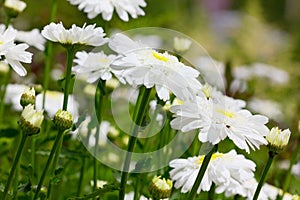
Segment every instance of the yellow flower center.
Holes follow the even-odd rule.
[[[102,63],[104,63],[108,62],[108,59],[104,58],[100,58],[100,60],[98,60]]]
[[[155,58],[164,62],[167,62],[169,59],[167,57],[162,54],[155,51],[152,51],[152,54]]]
[[[233,118],[235,116],[234,113],[229,111],[219,109],[217,110],[216,111],[224,115],[225,116],[230,117],[228,118]]]
[[[214,160],[223,156],[225,154],[221,153],[216,152],[218,153],[214,153],[211,158],[210,161]],[[197,164],[201,165],[203,162],[205,156],[203,155],[201,156],[200,156],[196,162]]]

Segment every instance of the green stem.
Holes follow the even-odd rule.
[[[17,151],[16,156],[13,163],[8,179],[6,184],[2,198],[4,200],[6,199],[10,186],[14,176],[15,171],[17,168],[20,158],[22,154],[23,149],[28,135],[24,133],[22,133],[22,137],[19,145]],[[17,178],[15,180],[17,183]]]
[[[288,188],[290,184],[291,174],[293,165],[296,163],[298,156],[298,154],[300,150],[300,138],[298,138],[296,149],[295,149],[291,159],[290,162],[290,163],[285,179],[283,187],[283,192],[281,198],[280,196],[280,200],[282,199]]]
[[[36,139],[34,136],[31,141],[31,164],[33,171],[34,173],[35,171],[35,169],[36,165],[35,167],[36,162],[35,155],[36,143]],[[33,176],[34,178],[34,174],[33,172]]]
[[[83,183],[84,178],[85,168],[86,159],[84,156],[82,159],[82,165],[81,167],[79,180],[77,190],[77,196],[81,196]]]
[[[208,166],[210,160],[214,152],[215,153],[217,151],[218,145],[214,145],[214,146],[209,153],[205,156],[202,164],[198,174],[196,180],[188,197],[187,200],[193,200],[195,197],[197,193],[197,191],[201,183],[203,177]]]
[[[3,118],[4,106],[5,105],[4,100],[8,84],[11,76],[12,70],[11,66],[9,69],[9,71],[5,76],[4,81],[4,85],[2,86],[3,90],[4,91],[1,91],[0,98],[0,120],[1,120],[5,119]],[[1,87],[0,89],[1,90]]]
[[[72,65],[75,52],[74,46],[68,46],[67,49],[67,61],[65,81],[64,94],[63,106],[63,110],[67,110],[68,103],[68,99],[70,91],[70,85],[72,73],[71,68],[72,70]]]
[[[213,200],[214,198],[215,190],[216,186],[215,183],[212,183],[211,187],[208,193],[208,200]]]
[[[106,81],[100,79],[98,82],[96,90],[95,99],[95,110],[98,122],[99,125],[97,125],[96,134],[94,151],[93,170],[93,179],[94,183],[93,187],[93,191],[96,191],[97,189],[97,178],[98,172],[97,162],[98,164],[97,155],[97,147],[99,139],[100,127],[102,120],[104,100],[104,97],[106,93],[105,87]]]
[[[126,156],[124,164],[122,173],[121,182],[119,193],[119,200],[123,200],[125,195],[125,187],[127,182],[128,176],[128,172],[132,154],[135,144],[137,140],[138,128],[142,125],[143,119],[149,103],[150,97],[151,89],[146,89],[143,85],[140,89],[139,94],[135,108],[133,116],[133,120],[135,123],[129,142]]]
[[[260,179],[259,183],[257,187],[254,195],[253,200],[257,200],[260,192],[264,183],[266,176],[269,170],[273,160],[276,154],[275,152],[271,151],[269,151],[269,157],[267,163],[265,167],[262,175]]]
[[[46,50],[45,53],[46,57],[45,66],[44,81],[43,86],[44,90],[43,95],[43,109],[45,104],[46,99],[45,98],[46,92],[48,88],[50,73],[52,57],[53,47],[53,43],[51,42],[47,42]],[[56,15],[57,7],[57,0],[52,0],[51,8],[50,21],[51,22],[53,22]]]
[[[50,166],[53,159],[55,153],[59,145],[64,132],[63,131],[59,131],[57,135],[53,146],[49,156],[46,164],[41,177],[39,182],[37,188],[34,198],[34,200],[36,200],[38,197],[43,184],[45,178]]]

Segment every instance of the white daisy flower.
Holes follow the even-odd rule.
[[[16,0],[5,0],[4,5],[5,8],[8,8],[12,10],[17,13],[19,13],[23,12],[27,5],[24,1]]]
[[[196,193],[200,193],[200,191],[209,191],[209,190],[213,182],[216,184],[216,192],[221,193],[225,192],[225,196],[230,196],[235,194],[239,194],[243,196],[246,196],[245,190],[243,188],[243,183],[248,180],[252,179],[254,177],[255,163],[247,159],[242,155],[237,154],[235,150],[231,150],[230,152],[222,154],[218,152],[213,154],[207,168],[201,183]],[[186,159],[178,159],[172,160],[169,164],[170,168],[175,168],[170,171],[170,177],[175,184],[174,185],[175,188],[181,188],[181,193],[186,193],[190,191],[193,186],[204,159],[205,155],[190,157]]]
[[[253,112],[260,113],[269,117],[270,118],[277,120],[282,120],[284,115],[283,114],[282,110],[282,106],[278,103],[274,101],[265,99],[253,98],[251,98],[248,103],[248,105],[249,109],[253,111]]]
[[[33,46],[38,49],[42,51],[44,51],[45,47],[45,45],[44,47],[46,41],[44,37],[43,37],[38,29],[34,29],[30,31],[18,31],[16,36],[16,40],[19,41],[24,42],[31,46]]]
[[[112,78],[112,72],[111,74],[112,69],[110,68],[110,64],[115,60],[116,56],[111,54],[112,55],[107,55],[102,52],[94,53],[92,52],[88,53],[84,51],[82,51],[76,53],[76,57],[74,61],[77,65],[71,69],[74,69],[72,70],[80,74],[88,74],[88,78],[87,81],[91,83],[92,82],[94,82],[99,79],[106,80],[108,80]]]
[[[26,69],[24,68],[20,62],[29,63],[31,63],[32,55],[32,54],[24,50],[29,47],[28,45],[23,43],[15,45],[14,41],[17,35],[17,31],[11,27],[8,27],[6,30],[4,25],[0,25],[0,57],[4,57],[5,58],[4,62],[7,62],[13,69],[17,74],[21,76],[25,76],[27,73]]]
[[[194,99],[196,91],[200,90],[202,86],[200,82],[197,79],[199,72],[191,67],[185,65],[178,61],[177,57],[171,55],[167,52],[162,53],[133,41],[124,35],[120,34],[117,34],[110,40],[109,45],[111,49],[122,55],[120,58],[112,63],[112,67],[115,71],[116,76],[124,83],[126,82],[134,86],[144,85],[147,88],[155,87],[157,93],[160,99],[165,101],[169,99],[169,92],[171,92],[178,98],[183,100],[190,99]]]
[[[58,42],[62,44],[77,44],[95,46],[100,46],[106,43],[109,39],[103,37],[106,35],[101,27],[96,27],[95,28],[96,24],[92,25],[88,25],[84,24],[82,28],[77,26],[74,23],[70,29],[65,29],[62,23],[62,22],[56,24],[52,22],[44,27],[41,33],[45,38],[49,40],[54,42]]]
[[[44,108],[45,111],[51,119],[53,118],[58,110],[62,108],[64,95],[62,92],[54,91],[46,91],[45,99],[46,97]],[[79,106],[77,102],[75,100],[73,96],[74,95],[69,95],[68,104],[68,111],[72,114],[73,118],[73,121],[76,122],[78,118],[79,114],[78,115]],[[43,100],[43,93],[41,93],[36,96],[36,109],[38,110],[42,110]]]
[[[217,92],[212,94],[212,98],[202,98],[197,96],[195,101],[185,101],[182,105],[172,106],[170,110],[171,112],[175,113],[175,119],[171,121],[172,128],[186,132],[197,129],[200,129],[198,137],[201,142],[209,142],[213,144],[216,144],[228,137],[234,142],[237,147],[245,150],[248,154],[250,146],[253,150],[263,144],[268,144],[264,137],[268,134],[269,130],[265,125],[268,121],[267,117],[260,115],[252,115],[247,109],[242,109],[245,105],[244,101],[234,99],[226,96],[222,96]]]
[[[175,51],[179,52],[183,53],[181,52],[187,52],[185,51],[189,50],[190,47],[192,43],[192,41],[186,38],[174,37],[174,47]]]
[[[141,8],[146,6],[146,2],[143,0],[124,0],[120,1],[116,0],[100,0],[96,1],[86,0],[67,0],[73,5],[78,5],[78,9],[81,10],[86,13],[89,19],[95,18],[98,15],[102,14],[102,18],[107,21],[110,21],[112,17],[114,10],[115,9],[119,17],[124,21],[129,21],[129,15],[133,18],[137,18],[139,15],[144,17],[145,13]]]

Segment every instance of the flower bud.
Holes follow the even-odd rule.
[[[5,8],[8,16],[13,18],[17,16],[19,13],[23,12],[23,11],[26,7],[27,6],[25,2],[18,0],[5,0],[4,5]]]
[[[276,153],[279,153],[284,150],[285,147],[287,146],[290,136],[291,133],[289,129],[282,130],[277,127],[273,127],[269,133],[266,137],[267,140],[269,144],[268,144],[270,151],[272,151]]]
[[[154,199],[162,199],[170,197],[172,188],[172,181],[169,179],[166,180],[165,178],[161,179],[161,176],[155,176],[152,180],[150,186],[149,185],[149,190]]]
[[[40,129],[42,123],[44,118],[43,113],[43,111],[37,111],[35,110],[33,105],[32,104],[28,104],[24,109],[21,115],[21,117],[19,123],[20,127],[23,132],[24,133],[29,135],[34,135],[39,133]]]
[[[71,114],[67,111],[61,110],[61,109],[57,111],[53,119],[54,124],[55,124],[58,129],[63,131],[68,129],[72,127],[73,123],[73,118]]]
[[[188,51],[192,43],[191,40],[184,38],[175,37],[174,40],[174,48],[176,52],[183,53],[187,51],[187,49]]]
[[[34,88],[25,88],[25,89],[22,95],[21,96],[20,103],[23,108],[30,104],[35,105],[35,92]]]

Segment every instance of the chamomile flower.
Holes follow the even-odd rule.
[[[269,130],[265,125],[268,121],[267,117],[260,115],[253,115],[247,110],[242,108],[245,106],[245,102],[222,95],[218,92],[214,94],[213,93],[211,98],[204,98],[197,96],[195,101],[186,101],[181,105],[171,107],[170,111],[175,113],[175,119],[171,121],[172,128],[185,132],[197,129],[201,129],[197,138],[202,142],[209,142],[213,144],[216,144],[228,137],[234,142],[237,147],[244,150],[249,154],[249,147],[253,149],[253,150],[263,144],[268,144],[264,137],[268,134]]]
[[[289,141],[290,135],[291,133],[289,129],[282,130],[277,127],[273,127],[267,135],[266,138],[269,144],[269,149],[274,152],[277,153],[278,153],[284,150],[287,145]]]
[[[101,27],[96,27],[96,25],[88,25],[84,24],[82,28],[77,26],[74,23],[70,29],[65,29],[62,23],[62,22],[56,24],[52,22],[44,27],[41,33],[45,38],[53,42],[58,42],[65,45],[69,44],[70,45],[79,44],[81,45],[100,46],[106,43],[108,39],[103,37],[106,35]]]
[[[20,62],[27,63],[31,63],[32,55],[32,54],[26,51],[25,50],[29,47],[28,45],[23,43],[19,44],[15,44],[14,40],[15,40],[17,33],[17,31],[11,27],[8,27],[6,30],[4,25],[0,25],[0,57],[4,58],[4,62],[8,63],[18,75],[23,76],[25,76],[27,73],[26,69],[24,68]]]
[[[107,55],[103,52],[94,53],[92,52],[88,53],[84,51],[82,51],[76,53],[76,58],[74,61],[77,65],[72,70],[80,74],[88,74],[88,78],[87,81],[90,82],[94,82],[99,79],[106,80],[108,80],[112,78],[112,72],[111,74],[112,69],[110,68],[110,64],[115,60],[116,56],[111,54],[112,55]]]
[[[213,154],[207,169],[205,173],[201,183],[196,193],[200,193],[200,191],[208,191],[214,182],[216,186],[216,192],[221,193],[225,192],[225,196],[230,196],[234,194],[239,194],[243,196],[247,196],[243,189],[243,183],[248,180],[252,179],[254,177],[255,163],[247,159],[242,155],[237,154],[235,150],[231,150],[230,152],[226,153],[220,153],[218,152]],[[190,191],[193,186],[204,159],[205,155],[199,155],[201,156],[190,157],[186,159],[178,159],[172,160],[169,164],[170,167],[173,168],[170,172],[170,176],[173,182],[175,182],[174,187],[177,188],[181,188],[181,193],[186,193]]]
[[[102,18],[107,21],[111,21],[112,16],[115,9],[117,13],[120,18],[124,21],[129,21],[129,15],[133,18],[137,18],[139,15],[144,17],[145,13],[141,8],[146,6],[146,2],[143,0],[124,0],[120,1],[116,0],[100,0],[96,1],[84,0],[67,0],[73,5],[78,5],[78,9],[81,10],[86,13],[89,19],[95,18],[98,15],[102,14]]]
[[[199,72],[191,67],[187,66],[180,62],[175,56],[171,55],[167,52],[162,53],[133,41],[124,35],[120,34],[116,34],[110,41],[109,44],[110,48],[120,54],[121,54],[120,58],[114,61],[111,66],[115,71],[115,75],[124,83],[126,82],[134,86],[138,86],[143,85],[147,88],[155,87],[157,93],[159,98],[165,101],[169,99],[169,93],[171,92],[178,98],[183,100],[195,98],[196,91],[201,89],[202,85],[197,79]]]
[[[30,89],[27,85],[19,84],[8,84],[5,96],[5,100],[4,100],[6,104],[12,104],[13,111],[14,110],[19,111],[23,110],[23,108],[20,103],[20,100],[22,95],[25,90],[29,90]]]

